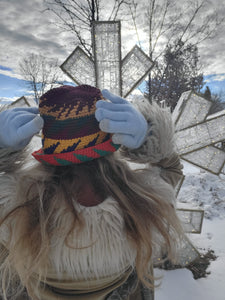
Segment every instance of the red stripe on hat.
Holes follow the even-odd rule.
[[[119,145],[113,144],[112,140],[110,139],[105,142],[91,147],[77,150],[72,152],[53,154],[44,154],[43,150],[41,149],[32,153],[32,154],[36,160],[37,159],[39,162],[48,164],[53,165],[60,166],[64,165],[77,164],[97,158],[103,156],[93,150],[97,149],[95,150],[101,150],[107,152],[115,152],[119,147]],[[83,159],[78,159],[77,156],[83,156]]]

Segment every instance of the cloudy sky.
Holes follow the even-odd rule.
[[[53,58],[57,58],[61,64],[65,60],[75,47],[72,35],[61,31],[55,25],[58,21],[53,15],[48,12],[44,12],[45,8],[44,0],[0,0],[0,99],[7,98],[15,99],[26,94],[26,87],[19,73],[19,69],[18,65],[21,58],[31,53],[41,54],[46,57]],[[203,72],[206,77],[207,83],[216,92],[225,91],[225,30],[223,25],[217,30],[217,37],[208,41],[203,43],[199,49],[199,51]],[[122,38],[123,48],[128,49],[136,42],[135,38],[131,40],[132,33],[126,30],[126,22],[122,23]],[[217,8],[220,15],[225,15],[225,0],[214,0],[208,8],[209,10]]]

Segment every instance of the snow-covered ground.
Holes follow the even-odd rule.
[[[192,272],[187,269],[180,269],[168,271],[155,269],[155,276],[162,276],[160,287],[156,288],[155,295],[155,300],[225,300],[225,175],[219,177],[196,168],[189,164],[184,162],[184,168],[185,180],[178,195],[179,207],[186,206],[188,202],[189,207],[196,207],[204,209],[205,213],[202,230],[202,234],[192,234],[189,236],[196,248],[203,254],[210,250],[214,250],[217,259],[211,262],[207,270],[210,274],[206,277],[195,280],[193,277]]]

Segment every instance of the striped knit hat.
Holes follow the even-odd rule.
[[[111,139],[111,134],[105,133],[99,129],[99,124],[95,117],[96,103],[99,99],[104,99],[99,89],[87,85],[83,85],[74,87],[65,85],[58,88],[51,89],[40,98],[39,108],[40,114],[44,120],[44,126],[42,132],[42,148],[31,154],[40,162],[58,166],[82,163],[88,161],[104,156],[117,150],[120,146],[113,143]]]

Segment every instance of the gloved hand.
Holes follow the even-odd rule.
[[[102,100],[97,101],[96,106],[96,111],[95,115],[96,119],[100,122],[99,126],[102,131],[109,133],[113,133],[112,139],[115,144],[121,144],[131,149],[135,149],[141,146],[145,139],[147,132],[148,127],[147,122],[143,116],[140,112],[136,110],[134,106],[126,100],[109,92],[108,90],[103,90],[102,93],[103,97],[111,101],[109,102]]]
[[[34,107],[27,108],[16,108],[5,110],[0,113],[0,148],[11,148],[14,150],[19,150],[25,147],[30,141],[33,136],[40,131],[43,126],[43,119],[37,115],[39,113],[38,108]]]

